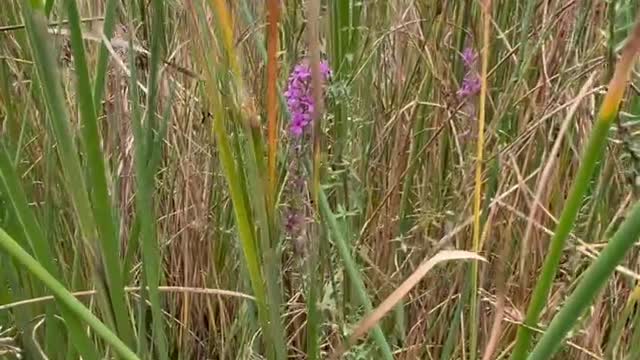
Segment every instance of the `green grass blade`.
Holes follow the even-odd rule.
[[[526,60],[529,55],[528,43],[531,24],[535,13],[534,9],[536,2],[535,0],[527,0],[526,3],[521,24],[519,46],[520,46],[519,53],[519,74],[522,75],[526,72],[525,66],[529,64]]]
[[[636,312],[633,322],[633,326],[634,328],[633,332],[631,336],[629,353],[625,360],[631,360],[640,358],[640,312]]]
[[[268,207],[268,180],[265,176],[267,171],[263,149],[262,136],[257,128],[247,129],[250,144],[247,158],[251,161],[245,164],[249,174],[248,190],[252,193],[251,198],[260,234],[262,256],[267,288],[268,304],[273,342],[277,359],[286,359],[285,337],[280,314],[280,309],[282,302],[282,296],[279,284],[279,275],[281,271],[276,255],[277,240],[273,215],[275,209]]]
[[[271,242],[269,211],[265,208],[265,192],[259,191],[267,186],[266,179],[261,175],[266,175],[262,143],[255,118],[246,115],[240,105],[244,100],[244,88],[240,77],[238,60],[232,45],[231,19],[226,4],[220,1],[208,1],[209,6],[215,14],[219,24],[216,28],[217,41],[222,50],[225,67],[213,63],[218,53],[206,48],[209,53],[201,53],[203,64],[207,73],[207,91],[211,101],[214,113],[213,131],[223,172],[231,196],[237,229],[251,285],[255,296],[266,349],[269,358],[286,356],[285,339],[280,325],[278,292],[273,264],[265,264],[264,274],[253,220],[257,221],[265,254],[264,262],[275,258]],[[231,145],[226,123],[229,119],[232,123],[228,127],[237,130],[234,137],[235,153]],[[241,139],[248,142],[245,153],[242,149]],[[228,103],[236,108],[231,111],[224,110]],[[247,137],[242,139],[240,129],[244,129]],[[202,31],[206,35],[211,35],[210,31]],[[203,37],[203,43],[208,44],[205,40],[211,40]],[[249,201],[250,196],[255,197],[254,201]],[[246,175],[251,176],[251,180],[246,179]],[[226,96],[230,92],[235,96]],[[271,305],[271,298],[276,304]]]
[[[20,265],[24,267],[47,286],[60,303],[73,313],[80,319],[86,322],[95,332],[99,336],[112,347],[115,352],[122,358],[126,360],[140,360],[127,346],[81,303],[39,263],[23,249],[2,229],[0,229],[0,247],[17,261]],[[100,357],[92,357],[92,359],[97,359]]]
[[[106,317],[107,324],[113,327],[113,310],[106,291],[107,285],[102,277],[100,259],[96,256],[93,243],[97,237],[95,221],[86,185],[84,181],[84,174],[71,128],[60,80],[58,65],[55,61],[56,57],[47,29],[46,19],[42,10],[34,10],[29,6],[22,6],[24,20],[35,60],[38,75],[41,82],[45,101],[50,118],[49,126],[57,142],[56,148],[58,152],[64,175],[66,188],[77,217],[82,238],[88,245],[84,259],[97,270],[94,274],[99,291],[98,301]]]
[[[231,195],[236,222],[242,247],[247,265],[252,288],[255,296],[264,329],[269,329],[267,320],[268,314],[266,304],[266,295],[264,287],[264,281],[260,267],[260,262],[253,233],[252,226],[249,221],[249,210],[246,208],[238,173],[233,157],[227,135],[224,131],[223,114],[217,111],[216,119],[220,119],[215,122],[214,129],[218,146],[219,155],[221,160]]]
[[[538,318],[547,302],[547,297],[554,279],[563,249],[567,238],[573,226],[582,202],[583,197],[587,190],[594,171],[603,151],[607,138],[610,123],[598,121],[595,125],[586,148],[574,183],[569,194],[550,244],[544,263],[541,274],[536,284],[527,312],[525,324],[531,326],[536,326]],[[527,327],[520,327],[518,331],[518,340],[514,349],[513,359],[522,359],[527,350],[532,331]]]
[[[168,359],[168,346],[164,328],[161,300],[158,288],[162,278],[161,257],[160,249],[156,238],[154,202],[152,197],[155,188],[154,175],[154,169],[149,167],[150,156],[153,152],[152,147],[154,143],[155,119],[156,115],[159,69],[161,54],[161,40],[163,36],[163,4],[158,1],[153,1],[154,12],[153,23],[154,31],[152,39],[151,56],[147,88],[148,90],[146,120],[143,125],[139,109],[134,110],[133,125],[135,156],[134,162],[137,183],[136,206],[136,213],[140,223],[140,236],[145,282],[148,288],[147,292],[151,306],[153,333],[156,347],[155,352],[160,359]],[[138,99],[136,66],[133,52],[129,52],[129,62],[131,71],[130,82],[131,103],[137,103]],[[145,307],[143,300],[141,307]],[[129,41],[131,46],[131,37]]]
[[[598,257],[589,267],[573,292],[566,301],[561,309],[552,321],[542,337],[528,358],[530,360],[543,360],[550,359],[560,346],[565,336],[577,322],[579,318],[589,306],[615,270],[616,266],[623,260],[626,254],[634,245],[640,236],[640,203],[638,201],[616,233],[609,241]]]
[[[95,109],[100,110],[105,86],[106,72],[110,55],[108,50],[105,45],[101,42],[99,53],[93,94],[94,98],[93,100]],[[102,32],[106,38],[110,40],[113,36],[117,5],[117,0],[106,0],[104,20]]]
[[[323,217],[326,221],[330,232],[350,278],[356,290],[356,295],[359,301],[368,314],[373,311],[373,307],[366,290],[365,285],[360,275],[360,271],[352,257],[346,240],[339,227],[335,216],[331,210],[326,195],[321,188],[319,194],[319,206]],[[380,349],[383,358],[388,360],[393,359],[391,349],[380,326],[376,325],[373,329],[373,336]]]
[[[33,212],[29,207],[27,198],[20,184],[18,175],[14,169],[8,150],[4,144],[0,142],[0,188],[10,204],[24,234],[30,248],[46,270],[55,276],[58,276],[58,269],[54,262],[53,252],[47,242]]]
[[[446,338],[440,356],[440,360],[448,360],[453,358],[455,345],[458,341],[459,336],[460,324],[463,316],[464,306],[468,300],[470,291],[472,291],[472,285],[470,281],[465,281],[463,290],[461,296],[456,305],[453,316],[449,324]]]
[[[612,328],[607,345],[605,348],[604,354],[606,359],[616,359],[616,350],[624,332],[625,328],[629,321],[629,317],[633,314],[634,307],[635,307],[640,296],[640,287],[636,287],[631,293],[623,309]]]
[[[71,31],[71,43],[75,64],[75,72],[77,80],[77,97],[82,119],[83,141],[87,156],[87,163],[92,192],[93,207],[92,207],[102,248],[102,256],[104,260],[106,277],[110,299],[119,336],[131,347],[135,342],[132,328],[128,315],[129,314],[120,261],[120,251],[119,240],[112,213],[112,205],[110,199],[105,170],[104,158],[100,144],[102,143],[98,127],[98,122],[92,96],[91,82],[85,55],[80,18],[75,0],[65,0]]]
[[[0,284],[2,289],[0,291],[0,303],[4,304],[14,301],[14,299],[23,298],[30,296],[25,289],[27,284],[19,279],[20,275],[14,261],[4,252],[0,252],[0,260],[3,265],[3,270],[0,275]],[[30,328],[29,321],[33,317],[33,313],[27,307],[15,309],[12,314],[7,314],[6,318],[12,315],[17,328],[27,332]],[[32,357],[37,358],[39,353],[34,342],[34,338],[30,336],[25,336],[23,342],[23,351],[22,355],[26,358]]]
[[[53,253],[43,234],[42,230],[33,212],[29,207],[26,196],[22,188],[19,183],[19,179],[11,164],[9,154],[4,144],[0,144],[0,187],[9,199],[17,219],[21,226],[25,236],[37,259],[44,269],[50,274],[57,278],[61,278],[59,274],[60,273],[54,261]],[[60,311],[68,328],[69,332],[73,339],[72,343],[85,358],[97,358],[98,355],[94,346],[91,342],[75,315],[68,311],[66,307],[61,306]]]
[[[68,188],[83,227],[86,237],[93,237],[93,220],[90,216],[91,212],[83,179],[82,172],[70,127],[61,87],[59,81],[59,75],[57,69],[57,65],[53,60],[55,58],[46,29],[46,20],[43,13],[32,11],[29,6],[23,6],[25,22],[33,50],[40,79],[43,86],[43,92],[48,110],[51,118],[51,126],[58,141],[57,147],[68,182]]]
[[[339,81],[344,78],[349,76],[350,65],[349,58],[354,59],[356,48],[349,48],[350,43],[349,38],[350,33],[351,11],[354,1],[347,0],[341,1],[333,1],[330,3],[331,43],[331,50],[332,60],[331,65],[334,69],[335,80]],[[341,166],[342,156],[347,140],[347,125],[346,109],[343,102],[338,102],[333,110],[335,116],[334,125],[334,133],[336,145],[336,150],[334,156],[335,164]],[[346,175],[343,175],[343,181],[346,185]]]
[[[417,166],[412,166],[423,156],[419,151],[426,137],[425,124],[426,111],[421,108],[414,110],[412,121],[414,125],[412,130],[413,138],[410,146],[406,172],[402,186],[399,209],[399,218],[398,235],[400,238],[400,245],[396,248],[400,253],[399,257],[400,263],[404,262],[406,255],[406,251],[403,245],[413,223],[411,215],[415,209],[412,209],[410,200],[413,193],[413,180],[416,172]],[[395,331],[397,337],[399,341],[404,342],[406,334],[406,317],[404,309],[404,301],[401,300],[394,309],[395,321],[396,322]],[[427,75],[422,80],[420,87],[420,92],[424,99],[430,92],[431,77]]]
[[[320,281],[322,278],[318,272],[318,255],[316,251],[308,256],[307,261],[308,271],[307,269],[308,279],[308,285],[306,286],[307,298],[307,309],[308,313],[307,322],[307,336],[306,353],[309,360],[315,360],[320,359],[320,341],[321,337],[320,332],[321,319],[320,312],[318,308],[318,299],[321,292],[319,289],[322,285]]]
[[[512,360],[519,360],[524,358],[528,350],[532,332],[529,328],[537,326],[539,316],[547,302],[547,297],[551,288],[565,243],[573,227],[584,196],[589,187],[594,172],[602,155],[607,139],[608,132],[611,125],[618,113],[618,108],[623,96],[630,73],[640,47],[640,20],[629,38],[610,84],[591,134],[585,148],[575,180],[571,188],[549,246],[548,252],[545,258],[541,274],[534,289],[524,322],[525,326],[519,328],[515,346],[512,355]]]

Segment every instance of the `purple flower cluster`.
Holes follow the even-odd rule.
[[[472,48],[469,47],[464,49],[461,55],[464,64],[466,68],[471,68],[475,62],[477,55]]]
[[[311,70],[308,62],[302,62],[294,67],[288,81],[288,87],[284,93],[291,116],[290,133],[295,136],[301,136],[307,126],[311,123],[312,117],[315,107],[315,103],[311,91]],[[321,72],[325,81],[329,79],[331,75],[331,71],[326,61],[321,61],[320,66]]]
[[[476,94],[480,91],[481,85],[480,79],[473,69],[473,66],[476,60],[477,55],[472,48],[465,48],[461,56],[463,61],[466,72],[464,77],[460,88],[457,93],[459,97],[463,99],[472,96]]]
[[[316,106],[311,87],[312,77],[310,65],[306,59],[295,66],[289,77],[287,87],[284,94],[291,117],[291,121],[289,125],[289,132],[292,142],[288,172],[289,176],[284,196],[286,204],[282,222],[283,230],[292,241],[297,252],[304,254],[306,237],[305,228],[310,218],[309,213],[312,212],[308,197],[305,169],[301,164],[306,151],[310,148],[303,136],[307,127],[311,124]],[[327,61],[321,61],[320,68],[323,82],[325,83],[333,76]],[[323,92],[327,88],[323,84]]]
[[[304,229],[308,219],[305,215],[310,209],[308,202],[305,196],[306,183],[302,167],[300,166],[301,158],[303,154],[303,147],[302,138],[296,138],[295,141],[299,143],[291,147],[292,152],[289,167],[289,177],[286,188],[285,195],[286,208],[283,221],[283,230],[288,237],[293,240],[296,250],[300,253],[304,253]]]

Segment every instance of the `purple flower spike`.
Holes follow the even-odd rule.
[[[464,49],[461,56],[463,61],[466,72],[462,81],[461,86],[457,92],[458,96],[463,99],[467,98],[476,94],[480,91],[481,85],[480,79],[474,71],[473,66],[474,62],[476,61],[477,55],[474,50],[470,47]]]
[[[301,136],[303,132],[304,129],[302,125],[300,124],[292,124],[290,128],[290,132],[295,136]]]
[[[463,80],[461,88],[457,92],[459,96],[463,98],[471,96],[476,94],[480,91],[481,85],[480,79],[476,76],[469,74],[467,74]]]
[[[311,92],[311,70],[308,62],[303,62],[295,66],[289,78],[288,85],[284,95],[287,101],[288,108],[291,115],[290,133],[295,137],[299,137],[303,134],[306,127],[310,124],[312,114],[315,108],[315,104]],[[331,69],[326,61],[322,61],[320,65],[321,74],[326,82],[331,76]]]
[[[295,233],[298,229],[300,226],[302,222],[301,216],[297,213],[291,212],[286,216],[285,225],[285,230],[289,233]]]
[[[477,57],[476,52],[475,54],[474,50],[470,47],[464,49],[461,56],[465,66],[466,67],[468,68],[472,66],[475,61]]]
[[[332,76],[332,72],[328,65],[329,64],[325,61],[320,63],[320,69],[322,74],[325,78],[326,79],[330,78]]]

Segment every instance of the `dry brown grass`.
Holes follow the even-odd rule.
[[[470,0],[465,19],[455,2],[367,2],[363,20],[362,47],[347,103],[351,133],[348,139],[327,138],[327,144],[343,143],[351,216],[347,222],[350,240],[375,306],[388,296],[421,262],[443,248],[472,249],[471,225],[477,98],[470,98],[462,105],[455,95],[461,75],[456,41],[463,30],[479,40],[480,11]],[[479,343],[482,351],[492,337],[493,359],[508,349],[525,310],[556,221],[572,179],[607,78],[606,2],[542,2],[536,7],[530,45],[539,44],[531,54],[531,68],[516,82],[519,58],[517,39],[518,19],[502,11],[518,12],[517,1],[495,4],[492,53],[490,60],[483,195],[482,218],[487,224],[480,254],[489,260],[479,271]],[[201,81],[165,65],[159,110],[169,102],[171,82],[175,91],[155,196],[158,234],[167,286],[249,291],[235,232],[230,200],[213,139]],[[56,187],[60,180],[55,170],[44,189],[39,183],[45,179],[51,142],[38,119],[44,110],[31,90],[33,76],[28,49],[19,29],[7,28],[17,20],[9,15],[17,5],[11,0],[6,13],[0,16],[0,60],[5,68],[10,94],[0,94],[0,132],[3,137],[20,138],[24,147],[21,168],[40,209],[62,209],[50,215],[52,233],[77,239],[76,224],[64,215],[69,202]],[[585,202],[539,327],[543,329],[594,255],[637,197],[637,165],[627,144],[634,144],[637,125],[624,118],[626,132],[612,131],[601,175],[594,179],[592,194]],[[256,336],[247,302],[229,297],[204,295],[188,291],[166,295],[166,312],[171,315],[169,335],[175,351],[190,359],[259,358],[251,349]],[[468,359],[468,312],[463,306],[459,324],[453,320],[465,295],[466,267],[457,263],[436,268],[406,296],[405,303],[406,325],[404,342],[394,342],[396,359],[439,359],[448,338],[453,342],[450,358]],[[127,75],[112,62],[102,112],[103,146],[114,183],[113,197],[119,208],[121,241],[126,254],[134,223],[133,199],[135,192]],[[594,304],[559,359],[603,359],[607,338],[639,276],[637,248]],[[324,287],[321,292],[324,351],[331,352],[363,315],[358,309],[334,251],[321,259]],[[291,358],[304,358],[306,313],[300,258],[287,238],[279,244],[286,330]],[[186,4],[170,3],[167,27],[168,60],[199,75],[202,70],[194,54],[198,33]],[[249,24],[242,16],[241,0],[232,4],[237,21],[235,38],[248,84],[258,103],[263,103],[265,65],[254,41],[263,33],[262,20]],[[299,30],[290,12],[291,1],[284,1],[282,49],[292,49]],[[82,252],[62,241],[57,249],[71,271]],[[104,1],[79,1],[85,17],[100,16]],[[280,85],[299,54],[285,53],[280,54]],[[63,73],[69,104],[74,103],[72,62]],[[129,284],[139,285],[139,257],[134,254]],[[246,1],[258,20],[265,18],[261,2]],[[78,289],[91,287],[86,269],[77,274]],[[146,46],[144,26],[135,30],[135,39]],[[22,119],[8,118],[10,105],[21,110]],[[393,334],[393,318],[381,320],[387,334]],[[629,97],[625,110],[637,113],[637,100]],[[413,182],[403,205],[403,187],[409,176]],[[407,214],[408,230],[401,235],[401,213]],[[621,341],[626,347],[634,327],[627,327]],[[586,10],[585,28],[577,29],[576,20]],[[281,118],[278,136],[286,132],[286,117]],[[96,53],[96,42],[86,42],[91,55]],[[115,36],[126,41],[125,24]],[[326,16],[320,33],[327,35]],[[479,49],[474,39],[464,43]],[[287,162],[282,152],[278,167]],[[207,13],[212,28],[216,21]]]

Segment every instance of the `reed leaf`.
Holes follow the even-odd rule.
[[[598,257],[585,272],[577,286],[556,315],[540,340],[533,349],[527,360],[543,360],[550,359],[558,349],[566,335],[578,322],[580,317],[590,305],[615,270],[616,266],[622,261],[627,253],[634,245],[640,236],[640,201],[632,209],[618,230],[609,241]]]
[[[149,166],[154,147],[161,144],[157,139],[156,116],[160,70],[159,66],[162,58],[162,43],[164,36],[164,4],[160,1],[153,1],[153,30],[147,87],[147,109],[144,124],[140,115],[139,109],[134,110],[133,126],[135,153],[134,157],[137,189],[136,198],[136,213],[140,222],[140,239],[145,285],[151,306],[154,341],[158,358],[163,359],[168,359],[168,346],[164,326],[164,318],[162,314],[162,304],[158,288],[162,279],[161,254],[156,235],[154,212],[153,192],[155,188],[154,169]],[[137,75],[134,57],[134,53],[129,51],[129,62],[131,71],[130,80],[130,94],[132,103],[137,104],[138,99],[137,84]]]
[[[351,251],[343,233],[340,229],[334,214],[331,209],[327,198],[322,188],[319,194],[319,207],[323,218],[327,225],[329,231],[344,265],[350,280],[354,285],[356,292],[357,299],[364,308],[367,313],[371,313],[373,309],[372,303],[367,292],[365,284],[360,275],[360,271],[357,266],[351,255]],[[373,337],[381,352],[382,358],[388,360],[393,359],[391,349],[379,324],[376,324],[373,328]]]
[[[127,301],[124,291],[124,284],[119,255],[120,251],[119,240],[114,220],[105,170],[105,163],[101,146],[102,141],[98,128],[98,122],[93,100],[91,82],[86,59],[79,13],[75,0],[65,0],[71,31],[71,43],[75,65],[77,80],[77,97],[82,118],[83,140],[87,155],[87,165],[89,169],[89,180],[92,191],[92,209],[95,218],[105,266],[106,280],[108,285],[109,297],[119,335],[129,346],[133,346],[135,342],[130,320]]]
[[[619,105],[623,97],[627,82],[637,55],[640,50],[640,21],[638,21],[626,44],[609,85],[606,95],[601,105],[599,113],[583,153],[579,168],[556,227],[538,280],[532,295],[523,326],[519,328],[515,346],[511,358],[515,360],[524,359],[529,347],[532,332],[530,328],[536,326],[540,314],[545,306],[550,289],[554,279],[565,243],[573,227],[584,196],[589,186],[590,181],[601,157],[607,140],[608,131],[618,112]]]
[[[139,358],[112,332],[81,303],[37,261],[18,245],[15,240],[8,235],[3,229],[0,229],[0,247],[6,252],[13,257],[15,261],[25,268],[46,285],[60,303],[67,308],[68,311],[73,313],[80,319],[87,323],[90,328],[107,343],[112,346],[113,350],[123,359],[128,360],[139,360]],[[95,359],[100,358],[96,356]]]

